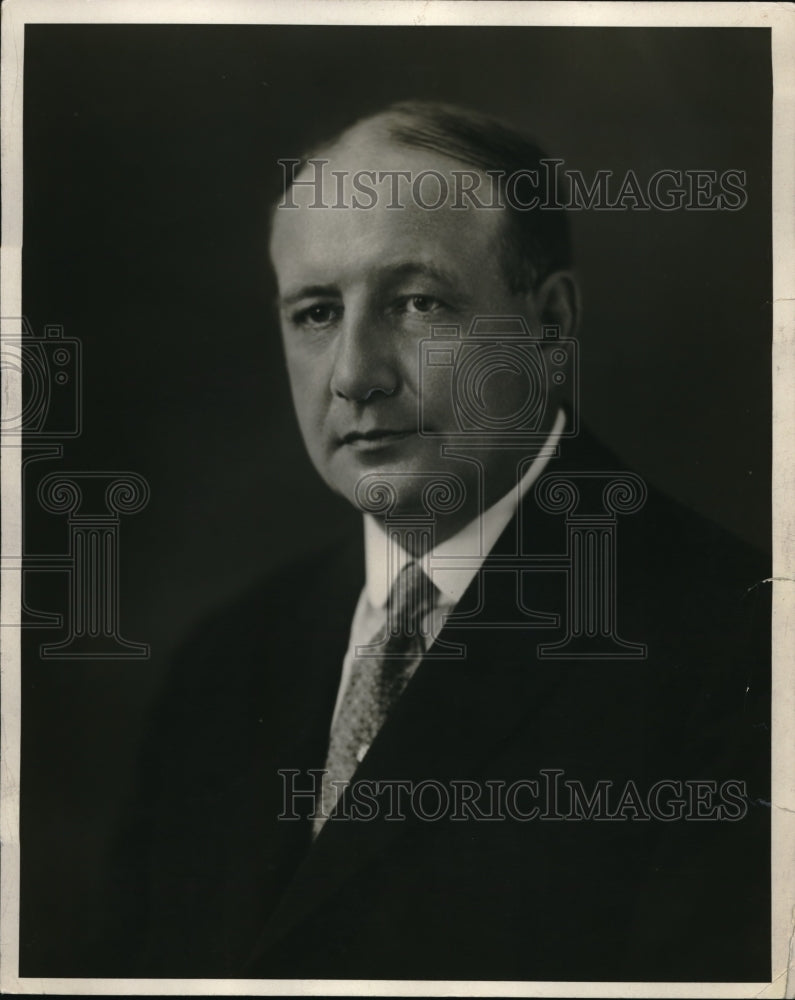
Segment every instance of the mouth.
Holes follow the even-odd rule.
[[[352,431],[340,438],[340,443],[358,450],[374,450],[391,445],[412,436],[416,431],[409,429],[395,429],[377,428],[366,432]]]

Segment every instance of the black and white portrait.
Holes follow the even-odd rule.
[[[107,4],[50,6],[12,1],[4,12],[4,166],[3,656],[5,777],[4,985],[70,993],[85,981],[120,980],[157,993],[168,979],[195,993],[220,980],[246,993],[291,992],[329,979],[381,994],[380,981],[478,991],[478,984],[597,984],[688,984],[759,991],[784,973],[786,894],[786,774],[787,634],[786,470],[792,451],[781,429],[791,316],[791,247],[780,236],[793,181],[781,165],[781,103],[793,78],[776,60],[787,27],[780,4],[763,17],[696,17],[697,5],[599,5],[603,23],[558,17],[544,5],[393,5],[377,15],[365,5],[188,11],[120,17]]]

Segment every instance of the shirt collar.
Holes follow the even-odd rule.
[[[464,526],[457,534],[438,545],[421,559],[423,566],[441,593],[441,603],[452,605],[458,603],[488,554],[510,521],[528,490],[539,477],[554,452],[565,424],[565,413],[560,409],[547,441],[515,487],[483,513]],[[372,515],[364,515],[366,586],[367,598],[374,608],[384,608],[393,583],[411,557],[397,542],[392,542],[393,549],[391,562],[387,557],[388,538],[380,524]],[[439,559],[444,559],[448,565],[443,568],[428,569]],[[449,567],[450,560],[461,558],[461,567]]]

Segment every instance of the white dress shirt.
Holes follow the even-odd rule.
[[[460,600],[496,542],[511,520],[526,493],[542,473],[557,445],[565,424],[565,413],[560,409],[547,441],[516,486],[483,513],[472,520],[457,533],[420,558],[420,563],[438,591],[435,607],[426,619],[422,632],[427,650],[440,631],[445,619]],[[332,724],[336,720],[349,678],[357,646],[369,644],[385,621],[385,607],[394,581],[412,556],[394,541],[391,561],[388,557],[389,539],[378,521],[371,515],[364,515],[364,529],[366,581],[354,613],[348,647],[345,655]],[[446,564],[442,569],[436,564],[443,559]],[[449,565],[460,559],[460,565]]]

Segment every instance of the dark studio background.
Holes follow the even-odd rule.
[[[23,737],[21,974],[31,977],[108,974],[96,953],[113,890],[106,863],[133,772],[142,725],[174,647],[194,622],[268,570],[315,546],[355,516],[319,482],[302,451],[286,384],[265,254],[265,207],[279,188],[278,157],[298,156],[312,141],[397,98],[445,99],[500,115],[533,133],[549,152],[590,177],[598,168],[647,177],[659,169],[745,169],[749,202],[740,212],[580,212],[572,220],[583,293],[581,412],[589,426],[648,480],[759,546],[767,546],[770,527],[770,201],[771,89],[769,31],[742,29],[424,28],[28,25],[25,52],[23,308],[35,332],[56,322],[83,347],[84,419],[82,437],[65,443],[64,459],[30,466],[29,497],[43,473],[62,470],[133,470],[151,484],[150,505],[121,526],[121,618],[124,637],[152,644],[149,661],[39,661],[38,644],[61,637],[41,630],[26,633],[23,667]],[[33,498],[26,507],[28,551],[65,551],[64,520],[40,512]],[[37,584],[39,603],[63,611],[63,589],[55,574],[52,586]]]

